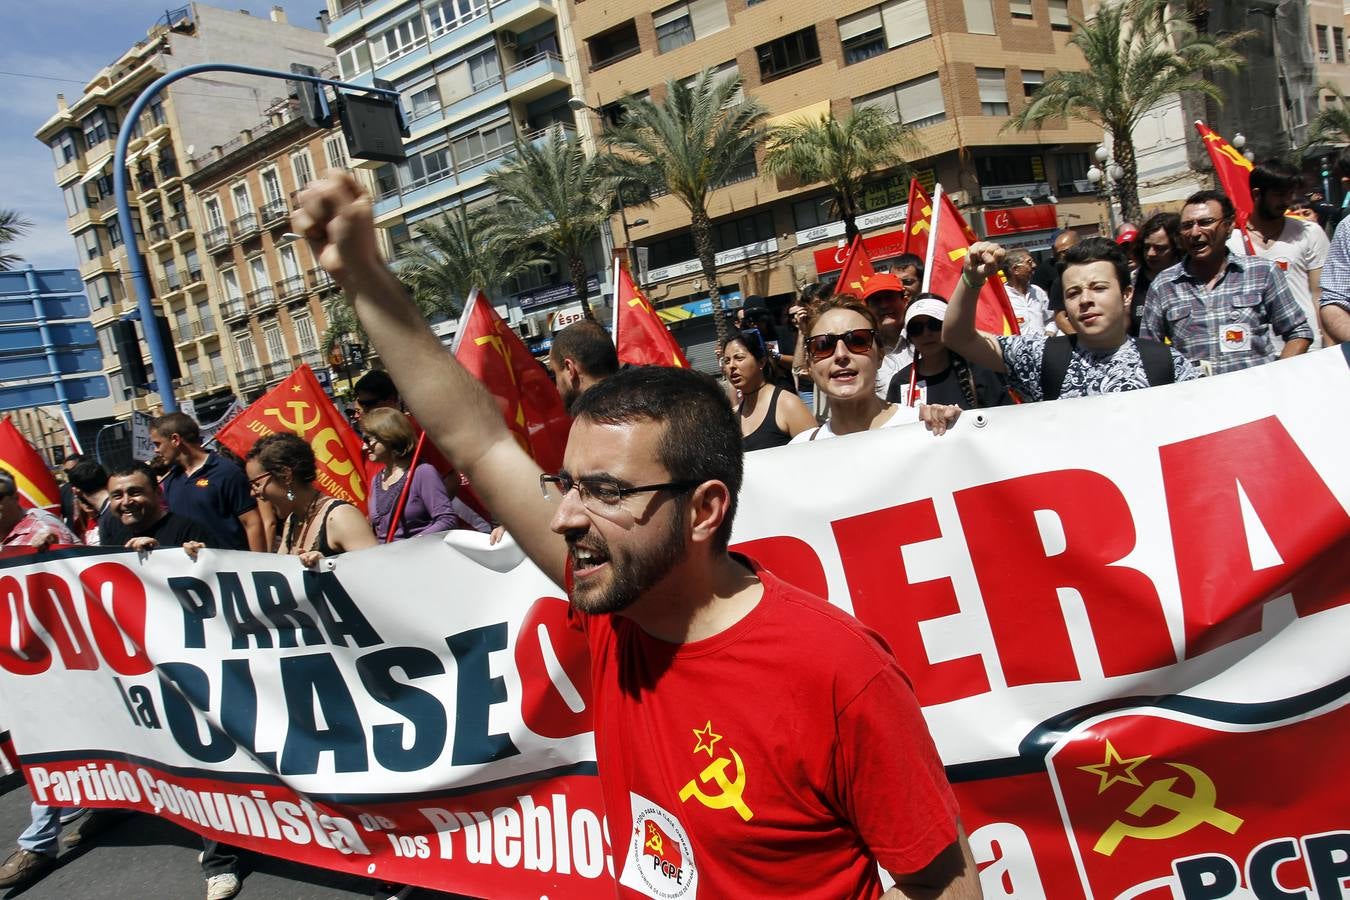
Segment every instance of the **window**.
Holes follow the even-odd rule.
[[[78,151],[73,138],[69,132],[62,132],[51,144],[56,164],[59,167],[74,161],[78,156]]]
[[[232,186],[231,193],[235,215],[237,217],[247,215],[253,212],[253,208],[247,184],[242,182]]]
[[[297,189],[302,189],[314,180],[314,172],[310,157],[307,151],[302,150],[291,155],[290,159]]]
[[[314,351],[317,347],[318,341],[312,318],[307,314],[292,315],[292,321],[299,350],[303,352]]]
[[[107,230],[110,249],[114,249],[122,245],[123,239],[119,221],[117,215],[111,215],[105,221],[105,226]]]
[[[174,310],[174,335],[176,340],[182,340],[191,336],[190,325],[187,308],[183,307]]]
[[[725,0],[688,0],[653,12],[653,20],[660,52],[667,52],[729,27],[729,19]]]
[[[1033,19],[1032,0],[1009,0],[1009,6],[1012,19],[1023,19],[1028,20]]]
[[[428,81],[403,92],[404,107],[409,120],[413,121],[438,111],[441,106],[440,96],[435,81]]]
[[[929,75],[903,83],[892,88],[859,98],[854,101],[854,106],[877,106],[889,113],[892,119],[914,127],[921,127],[945,120],[945,109],[939,76],[934,73]]]
[[[799,231],[832,223],[835,219],[833,212],[834,203],[829,196],[823,196],[817,198],[796,202],[793,206],[794,223],[795,229]]]
[[[391,164],[383,164],[375,170],[376,194],[377,199],[384,198],[396,194],[399,188],[397,168]]]
[[[284,245],[279,252],[279,257],[281,264],[282,272],[282,276],[284,280],[294,279],[300,277],[300,270],[298,260],[294,249],[292,245]]]
[[[162,99],[157,98],[152,100],[148,106],[143,118],[152,126],[162,125],[166,123],[166,117],[164,112]]]
[[[251,335],[246,335],[236,338],[236,352],[240,368],[245,371],[257,369],[257,361],[256,352]]]
[[[196,249],[192,248],[187,251],[184,256],[185,269],[188,274],[188,282],[194,282],[200,280],[201,274],[201,267],[198,255]]]
[[[454,170],[449,155],[449,149],[445,144],[434,149],[410,155],[406,163],[408,175],[404,188],[410,190],[450,176]]]
[[[204,201],[204,211],[208,230],[212,230],[224,228],[226,223],[224,219],[219,200],[216,198],[209,198]]]
[[[968,32],[974,34],[995,34],[992,4],[992,0],[964,0],[964,6]]]
[[[616,27],[586,39],[591,61],[591,70],[597,69],[639,52],[640,46],[634,20],[630,20]]]
[[[221,272],[221,278],[223,293],[227,300],[238,300],[243,297],[237,273],[235,269],[226,269]]]
[[[1022,77],[1023,91],[1025,97],[1031,97],[1044,83],[1044,70],[1029,70],[1023,69],[1021,72]]]
[[[1328,36],[1328,27],[1324,25],[1318,25],[1315,27],[1316,37],[1316,41],[1319,60],[1323,62],[1329,62],[1331,58],[1330,54]]]
[[[1342,64],[1346,62],[1344,31],[1343,27],[1332,27],[1334,57],[1336,62]]]
[[[501,83],[501,66],[497,52],[494,47],[467,59],[471,93],[476,93]]]
[[[371,69],[371,60],[369,48],[364,40],[358,40],[355,44],[337,51],[337,60],[343,80],[350,80],[359,74]]]
[[[838,24],[846,65],[865,60],[895,47],[928,37],[931,33],[926,0],[892,0],[879,6],[839,20]]]
[[[88,207],[88,197],[82,184],[77,183],[63,189],[64,196],[68,217],[74,217]]]
[[[740,75],[737,63],[734,60],[712,68],[713,80],[714,84],[720,84],[724,81],[732,78],[739,79]],[[734,106],[744,100],[743,84],[727,101],[727,106]],[[686,86],[692,88],[697,82],[701,73],[689,77],[685,81]],[[616,125],[621,123],[615,121]]]
[[[115,300],[113,283],[107,275],[99,275],[89,281],[86,285],[89,296],[95,307],[101,308],[112,304]],[[100,332],[100,337],[109,332],[105,330]]]
[[[514,131],[509,121],[456,138],[452,142],[455,163],[460,172],[468,167],[479,164],[500,154],[503,149],[514,144]]]
[[[90,228],[76,235],[77,245],[82,249],[87,260],[92,260],[103,254],[97,228]]]
[[[1068,0],[1049,0],[1049,18],[1052,30],[1069,31],[1072,27],[1069,17],[1068,6]]]
[[[978,156],[976,160],[978,178],[982,186],[1020,185],[1046,182],[1043,157],[1037,155]]]
[[[250,278],[255,291],[270,287],[270,284],[265,261],[262,256],[255,256],[249,260]]]
[[[100,108],[85,118],[82,124],[87,148],[92,148],[109,138],[109,122],[104,111]]]
[[[715,250],[719,252],[738,248],[775,238],[775,233],[772,213],[764,211],[734,219],[713,223],[712,227]],[[647,246],[650,252],[649,266],[656,269],[698,258],[691,234],[686,231],[663,240],[657,241]]]
[[[426,38],[424,18],[420,15],[416,15],[373,37],[370,42],[371,50],[371,60],[376,67],[405,55],[425,42]]]
[[[756,51],[763,80],[771,80],[816,65],[821,61],[815,26],[811,26],[757,47]]]
[[[265,203],[270,204],[283,199],[284,195],[277,169],[273,167],[262,171],[260,177]]]
[[[349,164],[346,150],[345,137],[341,134],[325,138],[324,143],[325,156],[328,167],[333,168],[348,168]]]
[[[280,325],[274,322],[266,325],[263,329],[264,337],[269,357],[272,362],[281,362],[286,358]]]
[[[484,14],[487,4],[484,0],[442,0],[426,6],[426,16],[431,39],[434,39]]]
[[[211,314],[209,302],[202,298],[195,307],[198,321],[205,325],[211,323]]]
[[[1006,85],[1005,69],[976,68],[976,73],[981,105],[981,115],[997,116],[1010,114]]]

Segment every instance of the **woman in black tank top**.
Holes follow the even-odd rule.
[[[744,451],[750,451],[785,445],[798,433],[816,425],[815,418],[795,394],[767,381],[765,375],[766,353],[760,334],[753,330],[744,332],[728,340],[723,357],[723,364],[729,381],[742,395],[737,410],[742,432]]]
[[[313,483],[317,475],[315,457],[310,444],[292,433],[268,435],[258,440],[248,454],[245,467],[251,490],[255,497],[268,500],[275,508],[282,525],[275,550],[281,554],[299,556],[305,565],[312,566],[321,558],[376,545],[378,542],[365,515],[351,504],[321,494]]]

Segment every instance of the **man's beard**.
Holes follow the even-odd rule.
[[[640,542],[641,550],[628,552],[620,559],[610,555],[608,544],[602,540],[594,542],[585,540],[579,542],[581,546],[603,553],[608,558],[609,583],[592,596],[581,597],[578,585],[573,585],[570,598],[572,605],[583,612],[594,615],[620,612],[630,607],[645,593],[667,576],[684,557],[688,541],[683,529],[682,504],[677,504],[677,510],[671,517],[665,534],[653,540]]]

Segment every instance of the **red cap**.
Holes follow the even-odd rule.
[[[1138,230],[1131,228],[1120,233],[1116,238],[1116,243],[1123,246],[1132,242],[1138,237]]]
[[[867,281],[863,293],[863,300],[881,291],[891,291],[904,294],[905,288],[897,276],[888,272],[882,272],[876,274]]]

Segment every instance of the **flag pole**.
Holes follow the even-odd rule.
[[[426,433],[424,429],[419,436],[408,468],[405,474],[405,478],[393,516],[392,516],[385,543],[392,543],[400,520],[409,496],[413,474],[419,462],[424,448],[426,437]],[[372,503],[374,490],[372,490]]]
[[[613,279],[612,308],[611,339],[617,349],[619,345],[619,336],[618,332],[619,320],[619,302],[621,267],[620,259],[615,255],[613,259],[614,271]]]
[[[922,291],[929,292],[933,269],[934,252],[936,247],[943,190],[939,181],[935,186],[934,194],[931,199],[932,214],[926,250]]]

